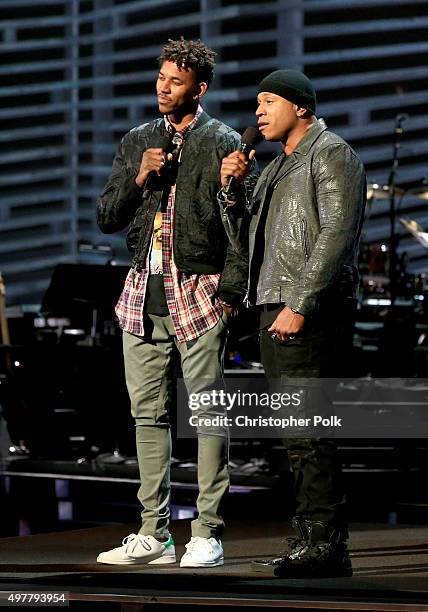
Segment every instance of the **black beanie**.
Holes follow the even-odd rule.
[[[290,69],[285,69],[272,72],[261,81],[258,87],[258,93],[265,92],[273,93],[282,97],[299,106],[307,109],[311,114],[315,114],[316,110],[316,96],[315,91],[311,82],[302,72]]]

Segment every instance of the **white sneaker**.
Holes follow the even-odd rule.
[[[97,558],[97,563],[126,565],[149,564],[164,564],[176,562],[175,548],[173,538],[170,536],[166,542],[160,542],[152,536],[148,536],[137,534],[131,534],[123,539],[122,546],[113,549],[99,554]]]
[[[192,537],[190,541],[186,546],[186,552],[181,559],[180,567],[211,567],[223,565],[224,561],[223,550],[222,544],[212,537],[208,539],[201,537]]]

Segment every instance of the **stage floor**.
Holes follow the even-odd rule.
[[[115,600],[181,603],[192,603],[189,598],[237,606],[237,600],[248,605],[266,604],[277,606],[292,607],[292,601],[301,602],[316,601],[322,609],[347,609],[352,605],[353,609],[380,610],[428,610],[428,527],[371,525],[367,524],[352,525],[349,545],[354,571],[353,578],[298,580],[270,579],[251,571],[250,562],[253,558],[271,556],[281,549],[281,536],[289,535],[280,522],[244,521],[229,521],[223,541],[226,562],[224,566],[210,569],[181,569],[178,564],[163,566],[140,566],[135,568],[97,564],[95,560],[98,553],[118,545],[123,537],[137,530],[136,525],[116,525],[49,534],[0,539],[0,591],[18,590],[23,588],[37,590],[66,590],[76,599],[99,600],[109,596]],[[175,521],[171,530],[176,541],[178,557],[182,555],[190,534],[190,521]],[[330,608],[320,604],[330,601]]]

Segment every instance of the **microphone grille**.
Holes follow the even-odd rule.
[[[241,138],[241,143],[246,145],[252,147],[259,143],[262,139],[262,135],[256,126],[251,126],[246,128]]]

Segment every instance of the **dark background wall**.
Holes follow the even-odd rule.
[[[95,226],[95,200],[109,172],[115,147],[126,130],[157,115],[154,84],[160,47],[170,37],[200,38],[219,53],[216,78],[204,104],[206,109],[240,131],[254,121],[255,87],[263,75],[282,66],[303,69],[314,82],[319,98],[318,116],[353,145],[366,164],[369,180],[383,185],[387,181],[392,158],[392,138],[396,114],[408,113],[400,155],[398,182],[405,190],[419,186],[428,174],[428,69],[426,61],[428,46],[428,2],[421,0],[281,0],[273,1],[185,0],[2,0],[0,4],[0,268],[6,280],[9,304],[39,302],[55,266],[61,262],[86,261],[78,246],[79,241],[111,244],[118,262],[128,262],[122,235],[102,236]],[[387,199],[373,202],[364,229],[364,241],[378,244],[388,237]],[[414,273],[428,270],[428,251],[404,233],[399,248],[408,252]],[[428,228],[427,202],[407,192],[402,199],[401,210]],[[278,147],[265,144],[259,149],[262,166]]]

